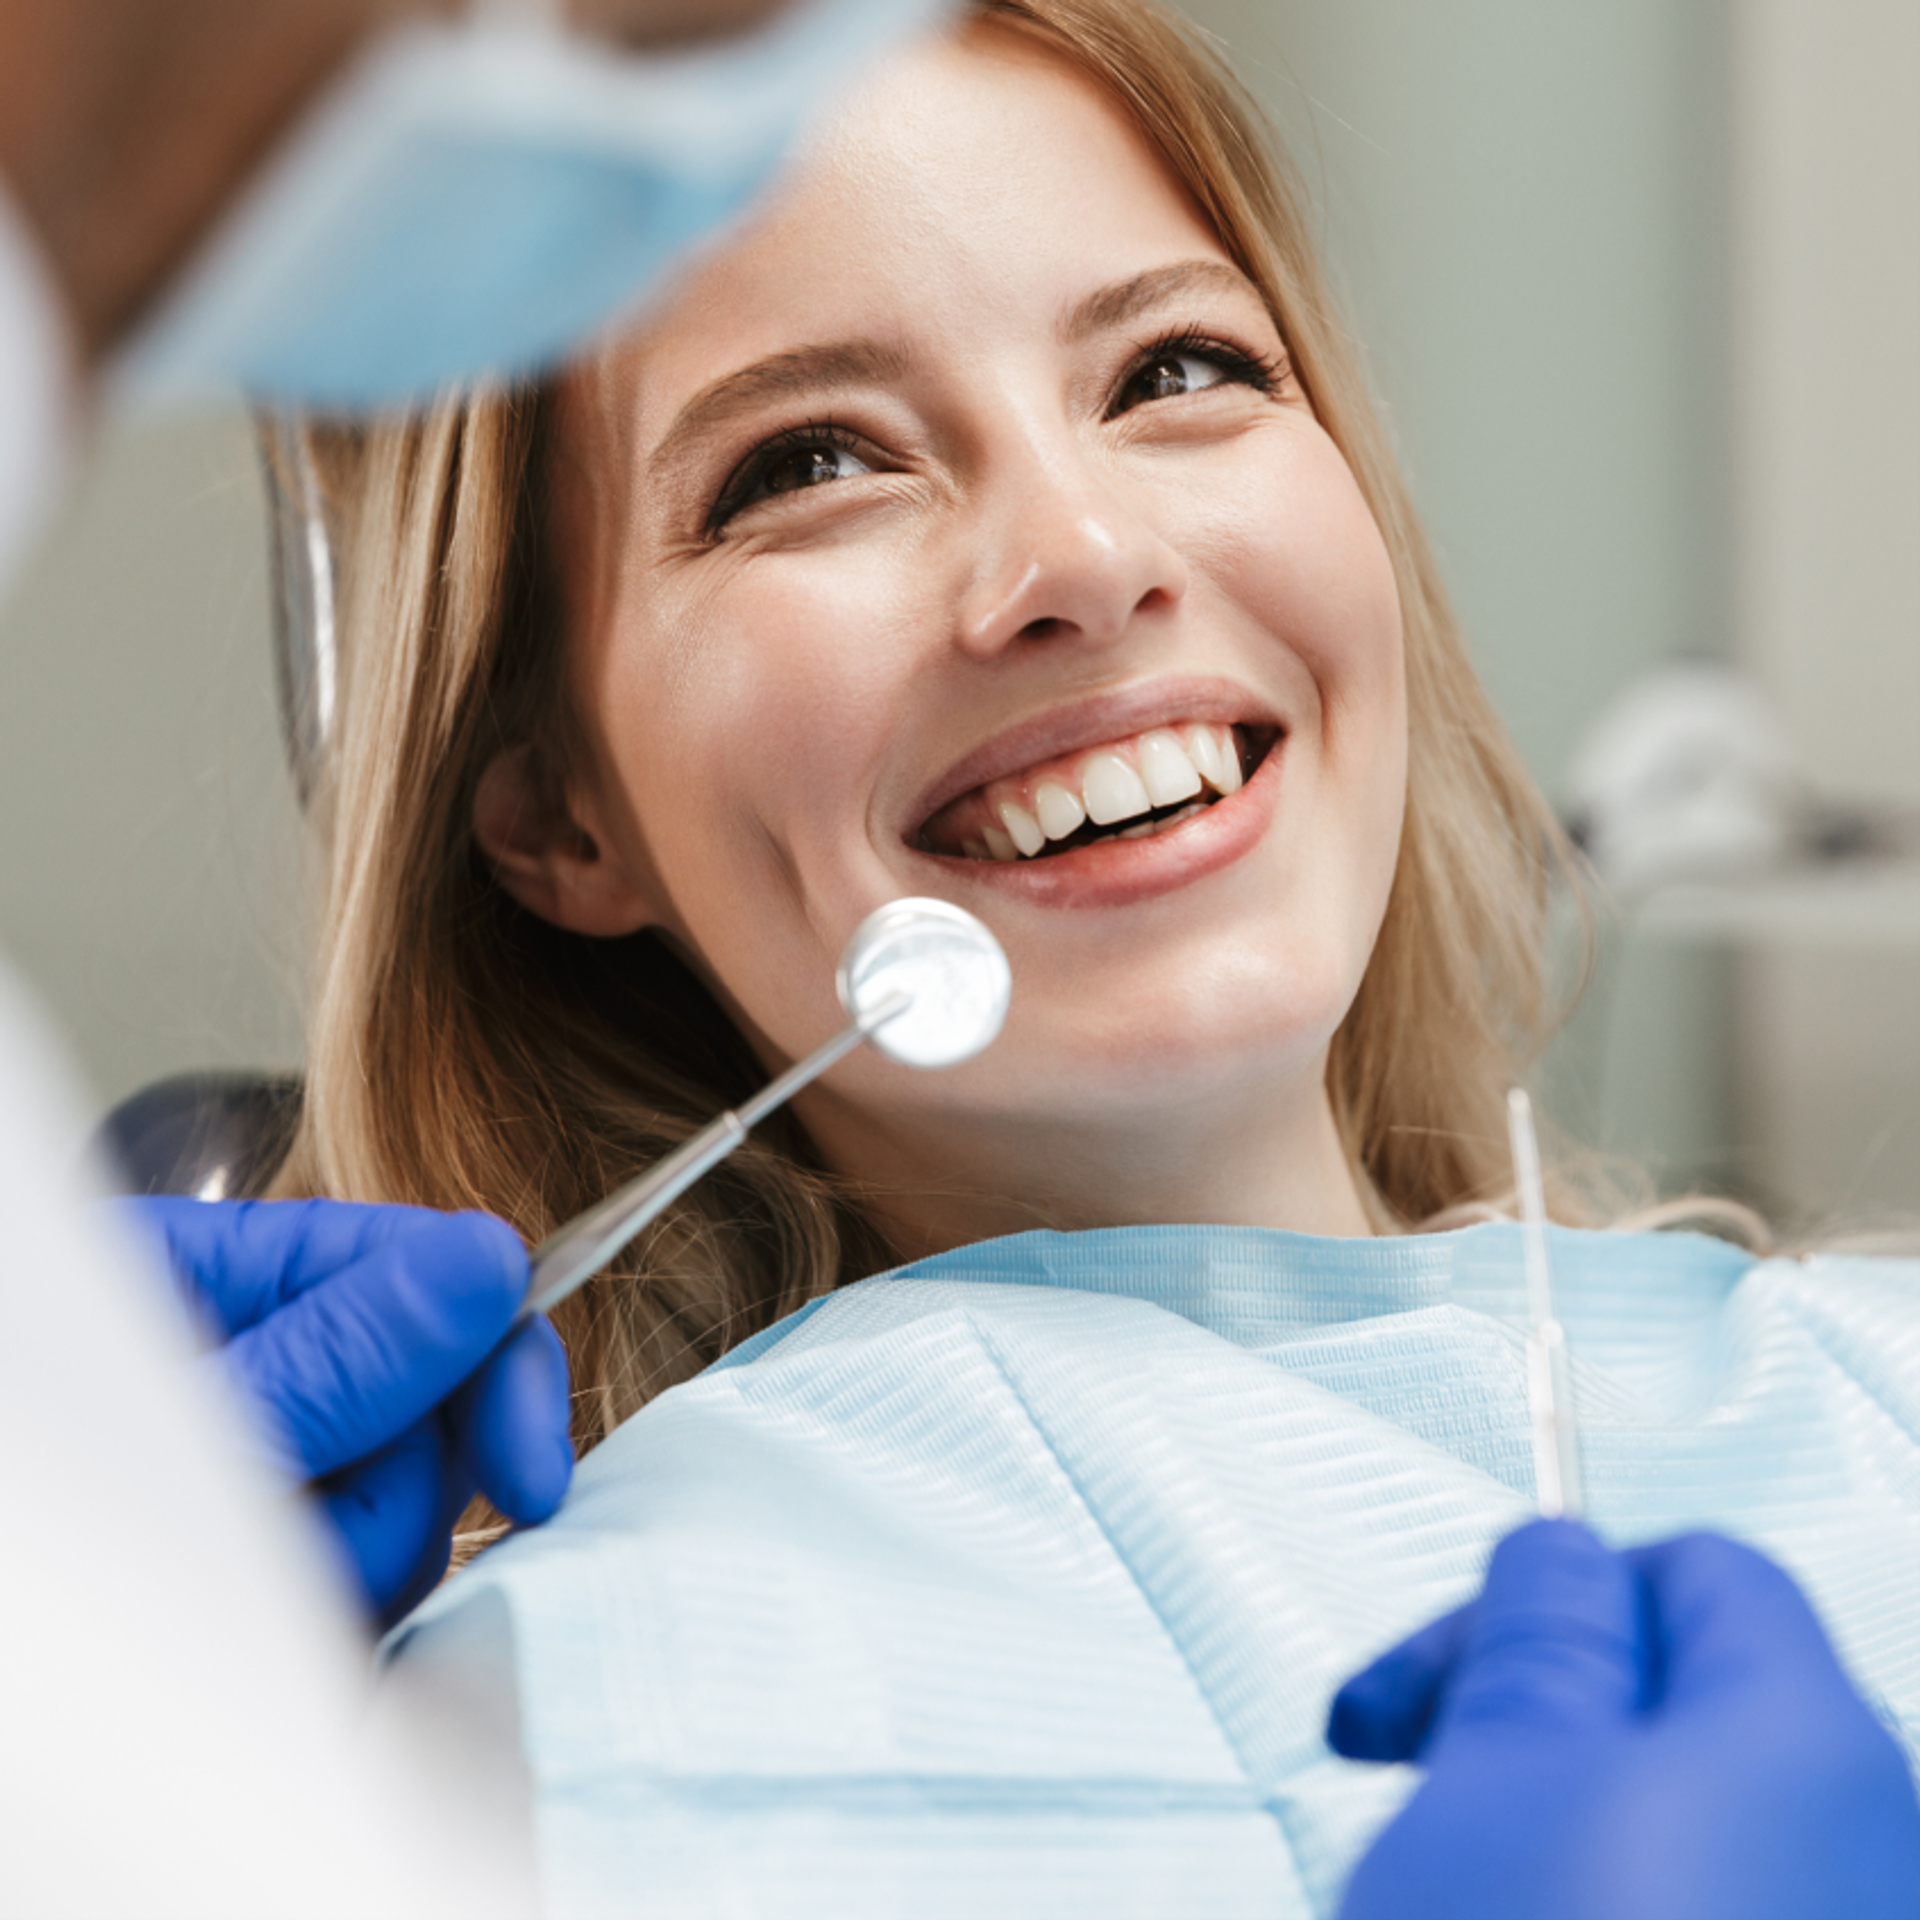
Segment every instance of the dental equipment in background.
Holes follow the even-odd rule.
[[[255,439],[268,513],[274,679],[285,750],[300,808],[306,811],[323,779],[332,739],[338,664],[336,605],[338,582],[337,545],[324,484],[304,422],[293,412],[260,407],[254,410]]]
[[[1807,768],[1800,748],[1760,684],[1720,662],[1678,661],[1663,665],[1634,682],[1601,713],[1568,765],[1566,828],[1616,902],[1631,908],[1678,884],[1737,886],[1857,864],[1920,859],[1920,810],[1887,794],[1851,796],[1822,789]]]
[[[1543,1517],[1581,1518],[1584,1506],[1568,1347],[1553,1307],[1544,1190],[1540,1156],[1529,1095],[1516,1087],[1508,1095],[1509,1129],[1523,1229],[1531,1324],[1528,1339],[1529,1405],[1531,1411],[1537,1504]]]
[[[671,1155],[551,1234],[534,1252],[528,1295],[516,1322],[550,1311],[607,1264],[676,1198],[743,1143],[751,1129],[865,1040],[895,1062],[923,1070],[955,1065],[984,1050],[1001,1030],[1010,998],[1011,976],[1005,954],[988,928],[966,911],[938,899],[904,898],[879,908],[858,926],[842,954],[835,986],[852,1023],[741,1106],[726,1113]]]

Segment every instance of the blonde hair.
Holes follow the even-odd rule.
[[[325,890],[302,1127],[278,1189],[497,1211],[533,1242],[743,1096],[761,1077],[752,1055],[697,980],[651,935],[603,943],[562,933],[513,904],[475,848],[470,818],[477,780],[496,752],[521,745],[556,784],[571,748],[541,486],[553,404],[532,388],[452,396],[415,419],[361,430],[310,428],[346,553],[336,745],[315,808],[325,849]],[[1258,118],[1211,52],[1144,0],[980,0],[974,12],[1038,36],[1119,99],[1268,301],[1316,414],[1346,458],[1387,542],[1403,604],[1410,735],[1407,807],[1396,875],[1378,943],[1326,1069],[1333,1108],[1351,1160],[1383,1226],[1406,1226],[1485,1200],[1507,1184],[1504,1096],[1550,1025],[1542,955],[1547,876],[1559,834],[1471,670],[1434,564],[1317,268],[1298,191],[1257,133]],[[578,1444],[587,1449],[651,1395],[814,1295],[888,1264],[888,1251],[849,1184],[831,1174],[792,1118],[772,1123],[555,1316],[575,1370]]]

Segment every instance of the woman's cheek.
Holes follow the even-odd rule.
[[[692,887],[716,869],[751,877],[751,885],[788,890],[864,817],[858,786],[873,759],[872,732],[895,707],[867,661],[859,614],[820,591],[785,593],[775,590],[735,599],[679,699],[674,701],[644,777],[658,807],[679,822],[679,847],[665,857]]]
[[[1340,625],[1337,643],[1328,647],[1316,670],[1323,686],[1329,732],[1352,732],[1366,752],[1387,756],[1404,773],[1406,718],[1404,630],[1396,583],[1382,553],[1378,577],[1370,581],[1371,591],[1357,594]]]
[[[1331,732],[1356,732],[1366,737],[1368,751],[1381,751],[1405,726],[1403,622],[1396,577],[1383,537],[1341,461],[1335,483],[1295,539],[1270,547],[1271,597],[1284,635],[1312,677],[1319,692],[1324,726]]]

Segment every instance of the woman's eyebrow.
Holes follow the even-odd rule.
[[[877,343],[858,341],[802,348],[777,354],[727,374],[703,389],[682,408],[648,460],[650,474],[659,475],[690,444],[774,399],[787,401],[833,389],[888,381],[900,377],[906,366],[902,353]]]
[[[1068,310],[1059,329],[1062,340],[1070,345],[1123,325],[1147,311],[1176,299],[1197,293],[1234,294],[1265,304],[1257,289],[1244,273],[1222,261],[1192,260],[1152,269],[1090,294]]]

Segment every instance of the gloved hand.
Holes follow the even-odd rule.
[[[488,1215],[326,1201],[213,1203],[168,1197],[123,1201],[137,1228],[158,1236],[189,1302],[224,1342],[203,1362],[225,1374],[281,1472],[313,1489],[373,1612],[384,1623],[400,1617],[437,1581],[448,1563],[452,1526],[477,1488],[515,1522],[536,1523],[555,1511],[571,1477],[565,1352],[549,1323],[535,1318],[501,1347],[528,1284],[527,1252],[511,1227]]]
[[[1429,1776],[1355,1871],[1340,1920],[1857,1920],[1920,1917],[1920,1806],[1902,1750],[1850,1687],[1810,1609],[1789,1577],[1760,1555],[1718,1536],[1696,1535],[1617,1555],[1577,1524],[1541,1521],[1519,1530],[1497,1548],[1481,1597],[1393,1649],[1336,1696],[1327,1737],[1338,1752],[1356,1760],[1420,1760]]]

